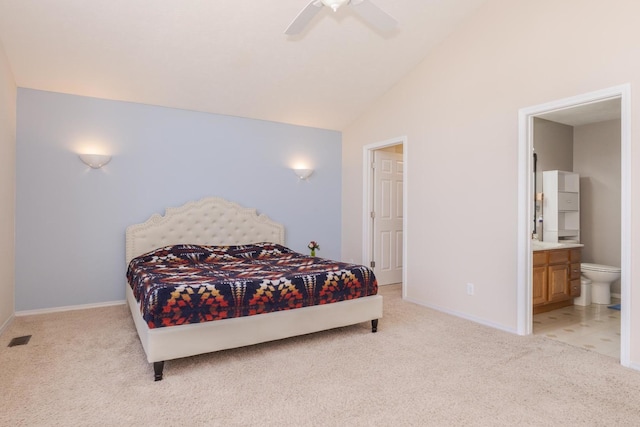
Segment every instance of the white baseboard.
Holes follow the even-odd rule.
[[[43,309],[29,310],[25,310],[16,312],[15,315],[17,317],[33,315],[46,314],[60,312],[80,310],[89,309],[119,305],[127,304],[125,300],[120,301],[116,301],[101,303],[91,304],[87,304],[72,306],[59,307]]]
[[[407,297],[406,301],[425,307],[457,317],[461,318],[486,326],[506,332],[514,334],[517,334],[517,330],[498,323],[489,322],[483,319],[460,312],[453,310],[443,308],[436,305],[430,304],[424,304],[408,298]]]
[[[0,325],[0,336],[8,328],[13,321],[15,317],[16,316],[12,314],[4,323],[1,327]]]
[[[629,368],[638,371],[640,371],[640,364],[634,363],[630,363],[628,367]]]

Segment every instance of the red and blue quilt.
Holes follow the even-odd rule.
[[[230,246],[176,245],[161,248],[135,258],[129,264],[127,279],[140,306],[142,315],[149,328],[155,328],[253,315],[349,300],[377,294],[377,282],[373,272],[365,266],[339,262],[321,258],[305,256],[281,245],[270,243],[258,243],[250,245]]]

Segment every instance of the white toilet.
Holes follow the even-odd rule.
[[[574,305],[585,306],[589,306],[592,302],[591,289],[591,285],[592,281],[588,279],[584,276],[581,276],[581,293],[580,297],[574,298]]]
[[[620,278],[621,274],[621,269],[618,267],[596,264],[588,263],[581,263],[581,274],[588,279],[591,280],[591,298],[593,303],[598,304],[611,304],[611,284]]]

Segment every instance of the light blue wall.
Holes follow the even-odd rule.
[[[154,213],[164,213],[165,208],[210,196],[219,196],[257,210],[285,225],[287,246],[305,253],[308,241],[317,240],[321,245],[320,256],[339,259],[341,244],[341,136],[339,132],[277,123],[25,89],[18,89],[17,116],[16,311],[124,300],[125,273],[124,234],[127,225],[144,221]],[[93,170],[84,165],[76,155],[90,144],[113,154],[113,160],[102,169]],[[315,171],[308,181],[300,181],[290,169],[296,160],[306,160]]]

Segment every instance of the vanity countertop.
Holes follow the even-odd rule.
[[[545,242],[534,240],[532,240],[531,245],[533,251],[551,250],[558,249],[564,249],[581,247],[585,246],[583,244],[570,242],[571,243],[559,242]]]

